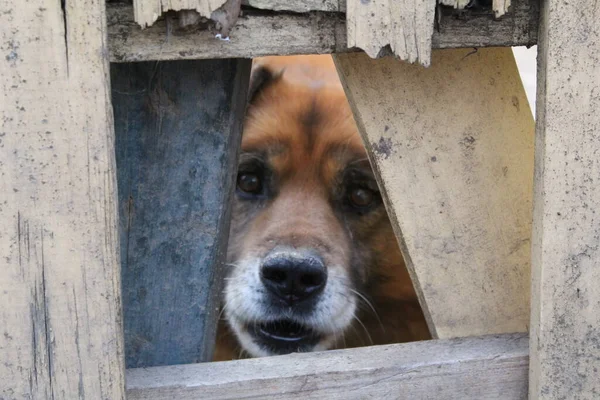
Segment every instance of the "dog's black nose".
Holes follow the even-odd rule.
[[[260,273],[261,279],[264,285],[270,292],[290,305],[299,302],[312,298],[324,290],[327,279],[327,271],[321,259],[317,256],[312,254],[308,255],[300,255],[295,252],[293,253],[278,253],[268,257],[263,262]]]

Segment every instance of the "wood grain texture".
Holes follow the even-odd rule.
[[[341,400],[364,399],[430,399],[461,400],[469,399],[486,400],[502,400],[525,399],[527,395],[527,378],[528,358],[527,337],[523,334],[431,341],[313,353],[309,353],[227,362],[127,370],[127,395],[129,400],[214,399],[337,399]]]
[[[134,19],[140,27],[144,28],[150,26],[167,11],[194,10],[202,16],[209,18],[213,12],[222,6],[227,0],[133,0]]]
[[[228,42],[217,40],[211,32],[203,31],[182,35],[169,34],[164,20],[159,20],[152,26],[143,30],[135,23],[131,6],[120,4],[109,4],[108,9],[109,56],[113,62],[160,60],[234,58],[249,58],[270,55],[307,54],[321,54],[353,51],[348,48],[345,15],[337,12],[325,13],[321,12],[285,14],[269,14],[246,11],[233,28]],[[432,48],[488,47],[493,46],[530,46],[536,44],[539,7],[539,0],[513,0],[512,11],[496,21],[492,11],[466,10],[459,19],[450,9],[442,9],[432,40]]]
[[[425,66],[429,66],[430,62],[436,2],[429,0],[397,0],[393,1],[385,0],[348,0],[346,5],[347,35],[348,47],[355,47],[363,50],[372,58],[379,58],[382,50],[388,47],[394,55],[400,59],[411,63],[418,62]]]
[[[235,182],[235,173],[251,64],[250,60],[217,60],[131,63],[112,65],[113,98],[117,146],[123,293],[126,361],[127,368],[200,362],[212,359],[222,280],[219,274],[226,251],[229,228],[229,204]]]
[[[35,2],[2,0],[0,4],[0,47],[3,53],[0,62],[0,220],[0,399],[123,399],[125,395],[119,266],[113,120],[106,53],[106,25],[104,1],[83,0],[63,2],[48,0]]]
[[[371,60],[365,55],[356,53],[334,55],[335,61],[372,163],[376,170],[384,199],[433,336],[439,338],[526,331],[529,321],[530,251],[534,122],[512,53],[510,48],[434,51],[430,69],[409,65],[390,58]]]
[[[244,0],[242,4],[261,9],[279,11],[290,11],[302,13],[313,11],[345,12],[346,6],[346,1],[334,0],[304,0],[300,1],[296,0]]]
[[[566,2],[551,0],[545,2],[541,20],[538,73],[537,117],[532,254],[532,289],[530,399],[597,399],[600,395],[600,248],[600,220],[598,214],[600,207],[600,140],[600,4]]]

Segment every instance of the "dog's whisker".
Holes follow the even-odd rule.
[[[353,289],[350,289],[350,291],[357,295],[360,299],[366,303],[376,318],[383,332],[385,332],[385,329],[379,315],[371,302],[362,294],[358,291]]]
[[[373,345],[373,341],[366,327],[358,316],[354,315],[353,317],[362,327],[369,340],[370,344]]]

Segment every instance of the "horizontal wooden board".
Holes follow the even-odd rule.
[[[349,51],[347,42],[345,14],[338,12],[280,13],[252,11],[244,13],[231,32],[229,41],[218,40],[208,30],[179,35],[168,34],[165,21],[160,19],[152,26],[143,30],[134,22],[132,6],[124,4],[108,4],[108,17],[109,55],[112,62],[158,60],[229,58],[248,58],[269,55],[308,54],[323,54]],[[488,47],[495,46],[531,46],[537,43],[537,23],[539,12],[539,0],[515,0],[509,13],[495,21],[492,11],[464,11],[459,17],[447,8],[440,11],[432,39],[432,48]]]
[[[127,398],[151,400],[220,399],[354,399],[416,399],[435,398],[451,400],[522,399],[527,398],[528,358],[528,337],[523,334],[502,335],[419,342],[314,353],[309,353],[225,362],[127,370]]]

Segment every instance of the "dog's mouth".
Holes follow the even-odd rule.
[[[319,343],[323,336],[314,330],[290,319],[282,319],[268,322],[252,324],[248,325],[247,329],[257,343],[272,353],[279,354],[286,354],[294,352],[303,352],[310,351]]]

